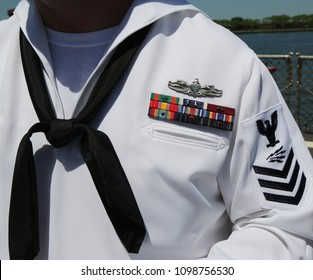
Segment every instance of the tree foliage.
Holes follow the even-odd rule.
[[[281,15],[276,15],[269,17],[264,18],[263,20],[251,19],[249,18],[235,17],[230,20],[222,19],[224,20],[214,20],[219,24],[233,31],[247,31],[268,30],[291,29],[306,29],[313,28],[313,14],[304,14],[295,16]]]

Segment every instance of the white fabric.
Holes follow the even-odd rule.
[[[146,225],[148,234],[138,255],[127,254],[115,233],[98,196],[88,170],[79,154],[77,142],[60,149],[53,149],[41,134],[32,137],[37,168],[40,203],[41,249],[39,258],[58,259],[160,259],[305,259],[312,258],[313,220],[312,174],[313,170],[312,160],[301,135],[271,76],[252,51],[234,35],[217,25],[191,5],[179,0],[167,1],[136,0],[118,29],[117,34],[97,68],[89,79],[74,113],[79,111],[87,100],[90,90],[113,50],[124,38],[146,25],[155,22],[134,64],[119,82],[103,112],[93,125],[108,134],[114,145],[132,188]],[[23,0],[12,18],[0,23],[0,37],[6,39],[0,43],[0,118],[0,259],[8,258],[7,222],[13,169],[16,151],[20,140],[32,124],[38,121],[28,94],[19,53],[19,28],[22,28],[37,51],[42,61],[52,102],[59,118],[64,118],[62,104],[58,95],[45,30],[31,0]],[[168,80],[183,79],[190,83],[197,77],[201,84],[211,84],[224,91],[222,97],[196,99],[204,102],[236,108],[235,129],[231,132],[188,124],[162,121],[147,117],[151,91],[194,100],[171,90],[167,86]],[[271,164],[264,160],[274,148],[266,148],[267,138],[258,132],[254,121],[270,119],[273,108],[277,108],[279,124],[277,135],[282,144],[293,148],[294,156],[307,180],[303,194],[298,205],[270,202],[265,199],[253,166],[257,164],[280,168],[280,163]]]
[[[65,119],[73,118],[73,114],[86,82],[96,67],[103,56],[109,43],[112,41],[114,33],[117,27],[111,28],[95,32],[85,33],[63,33],[47,28],[46,28],[54,74],[56,79],[56,87],[61,100]]]

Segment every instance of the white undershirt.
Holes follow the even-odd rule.
[[[57,90],[61,100],[66,120],[67,119],[72,118],[74,111],[88,79],[104,55],[108,44],[110,43],[117,27],[111,28],[99,31],[87,33],[63,33],[47,28],[47,33],[50,49],[52,61],[52,65],[56,81]]]

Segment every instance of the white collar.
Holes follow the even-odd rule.
[[[100,67],[93,72],[90,81],[87,81],[87,85],[82,96],[83,100],[79,104],[84,104],[88,98],[90,92],[93,87],[94,83],[100,75],[106,58],[110,55],[111,51],[115,49],[123,40],[140,29],[156,21],[161,18],[176,12],[189,10],[190,11],[199,12],[199,10],[184,0],[135,0],[116,31],[116,35],[114,40],[108,49],[106,55],[100,63]],[[52,62],[45,27],[39,14],[34,0],[22,0],[16,8],[14,13],[17,19],[19,25],[37,53],[43,65],[46,75],[51,82],[51,87],[54,88],[53,93],[50,88],[50,96],[55,108],[56,113],[59,118],[62,118],[63,110],[56,88],[56,84],[52,66]]]
[[[184,0],[135,0],[125,16],[117,31],[117,35],[110,49],[114,49],[119,43],[131,34],[163,17],[178,11],[187,10],[199,11],[199,10]],[[48,62],[51,62],[49,52],[45,28],[37,10],[34,0],[22,0],[14,11],[19,24],[24,33],[37,52],[41,59],[47,58]]]

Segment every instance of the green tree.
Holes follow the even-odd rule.
[[[257,20],[249,18],[245,19],[241,17],[235,17],[230,20],[223,19],[221,20],[214,20],[219,24],[233,31],[249,30],[270,29],[276,29],[309,28],[313,28],[313,14],[302,14],[291,17],[287,15],[276,15],[269,17],[267,17],[262,20]]]
[[[231,19],[231,30],[237,31],[238,30],[242,30],[243,28],[243,23],[244,19],[241,17],[235,17]]]
[[[290,17],[287,15],[276,15],[264,19],[262,23],[271,24],[274,29],[278,29],[289,28],[290,26]]]

